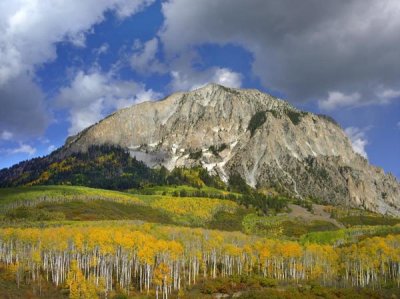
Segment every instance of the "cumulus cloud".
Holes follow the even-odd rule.
[[[91,31],[93,25],[100,22],[104,19],[104,12],[108,10],[115,10],[120,17],[126,17],[138,11],[154,1],[138,0],[134,1],[120,0],[89,0],[81,1],[73,0],[69,1],[29,0],[7,0],[0,3],[0,84],[4,84],[10,79],[17,76],[23,72],[32,71],[34,66],[56,59],[56,43],[65,40],[80,46],[84,46],[86,34]]]
[[[53,152],[56,148],[56,146],[55,146],[51,144],[51,145],[48,146],[47,151],[49,153]]]
[[[0,102],[1,106],[0,115],[0,131],[8,128],[19,135],[40,134],[47,125],[48,119],[44,96],[42,92],[35,82],[35,69],[44,63],[52,61],[57,58],[56,44],[63,41],[70,42],[77,46],[84,47],[87,34],[91,33],[94,25],[103,21],[105,11],[113,11],[121,18],[129,16],[139,11],[144,7],[154,2],[154,0],[72,0],[68,1],[54,0],[5,0],[0,2]]]
[[[193,62],[201,62],[200,58],[195,51],[190,50],[177,57],[171,57],[162,62],[157,57],[157,53],[161,50],[158,38],[154,38],[143,43],[137,39],[134,44],[134,52],[130,59],[130,64],[133,70],[144,75],[148,75],[156,73],[163,74],[169,74],[171,78],[169,86],[172,91],[182,91],[193,90],[212,82],[231,87],[240,87],[242,82],[242,78],[241,74],[224,67],[209,67],[201,70],[193,68]]]
[[[214,74],[211,81],[228,87],[234,87],[238,88],[241,87],[241,74],[234,72],[229,69],[225,68],[219,68],[215,69]]]
[[[33,156],[36,152],[36,148],[33,147],[27,144],[21,143],[18,148],[10,149],[9,152],[11,154],[28,154],[29,156]]]
[[[382,90],[377,93],[378,99],[380,99],[382,103],[386,103],[391,101],[392,100],[400,97],[400,90],[389,89],[386,89]]]
[[[135,71],[142,74],[161,73],[165,73],[166,69],[165,65],[160,62],[156,56],[159,46],[158,38],[154,38],[144,43],[143,43],[138,40],[135,41],[134,45],[134,49],[135,53],[132,56],[130,60],[131,66]]]
[[[150,89],[146,90],[144,86],[133,81],[126,81],[117,79],[110,73],[103,73],[96,69],[86,73],[82,71],[77,72],[70,84],[60,89],[57,99],[58,104],[62,107],[69,109],[69,120],[71,124],[68,133],[72,135],[95,123],[109,113],[115,110],[127,107],[133,104],[147,100],[153,100],[159,98],[160,94]]]
[[[10,132],[6,130],[3,130],[0,135],[0,139],[5,140],[11,140],[11,139],[13,136],[14,135]]]
[[[365,130],[355,127],[349,127],[345,129],[345,132],[349,138],[352,144],[353,150],[357,153],[366,158],[368,158],[368,156],[365,148],[368,143]]]
[[[318,101],[319,109],[329,111],[339,108],[354,107],[369,105],[374,104],[389,104],[392,100],[400,97],[400,90],[387,89],[381,90],[378,89],[374,97],[370,97],[364,100],[359,92],[355,92],[350,94],[346,94],[338,91],[328,92],[328,96],[324,99]]]
[[[337,92],[329,92],[327,98],[323,100],[319,101],[319,108],[323,110],[333,110],[337,108],[346,107],[356,106],[361,103],[361,97],[360,93],[356,92],[351,94],[346,94],[339,92],[335,91]]]
[[[225,68],[214,67],[203,71],[195,71],[191,70],[183,71],[172,71],[171,74],[172,78],[171,85],[173,90],[179,90],[183,91],[192,90],[199,88],[211,82],[223,85],[228,87],[232,87],[239,88],[241,85],[241,76],[240,74],[229,69]]]
[[[0,112],[0,132],[5,130],[13,132],[16,137],[20,138],[24,138],[28,136],[36,136],[43,133],[50,119],[44,101],[44,95],[40,88],[33,82],[31,77],[20,75],[12,79],[6,84],[2,86],[0,84],[0,103],[1,107]]]
[[[103,0],[103,2],[107,2],[110,5],[111,9],[115,9],[116,12],[119,17],[123,19],[130,16],[134,13],[138,12],[142,10],[156,1],[154,0]],[[95,4],[99,3],[99,1],[93,0]]]
[[[400,61],[397,56],[400,43],[400,2],[396,0],[377,1],[373,0],[323,1],[308,0],[297,2],[290,0],[275,1],[271,0],[254,0],[250,1],[230,0],[215,1],[211,0],[196,1],[189,6],[185,0],[172,0],[163,3],[162,8],[165,19],[160,35],[161,40],[168,56],[173,57],[202,44],[213,43],[221,45],[231,44],[240,45],[254,56],[253,72],[258,75],[264,86],[284,92],[291,101],[326,99],[331,96],[329,92],[334,91],[351,97],[347,100],[369,103],[382,102],[382,98],[376,95],[382,88],[386,90],[395,90],[399,83],[400,73]],[[333,102],[345,103],[337,98]]]
[[[103,43],[99,48],[95,48],[93,51],[93,53],[94,53],[98,56],[105,54],[109,51],[109,44],[107,43]]]

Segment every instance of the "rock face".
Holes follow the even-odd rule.
[[[177,93],[157,102],[146,102],[118,111],[77,135],[69,138],[60,154],[67,155],[72,152],[85,151],[90,145],[111,144],[118,145],[130,151],[131,155],[151,166],[163,165],[170,169],[181,166],[190,167],[199,165],[227,180],[230,174],[238,173],[253,187],[281,187],[295,196],[304,198],[310,196],[319,198],[327,202],[363,208],[385,214],[400,215],[400,185],[394,176],[384,174],[383,170],[369,165],[367,160],[354,152],[349,140],[339,125],[330,118],[300,111],[283,101],[256,90],[233,89],[214,84],[210,84],[202,88],[188,93]]]

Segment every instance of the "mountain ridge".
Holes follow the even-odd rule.
[[[332,204],[343,204],[354,207],[359,207],[384,214],[400,216],[400,184],[394,176],[384,173],[382,169],[369,165],[367,160],[353,151],[350,141],[342,129],[335,121],[328,117],[298,110],[287,102],[253,89],[234,89],[215,84],[209,84],[201,88],[188,92],[178,92],[158,101],[145,102],[117,111],[94,125],[67,139],[66,143],[55,155],[60,159],[67,157],[73,153],[84,152],[91,146],[108,144],[119,146],[129,151],[130,155],[143,162],[150,167],[165,166],[169,171],[177,167],[203,167],[213,174],[217,174],[225,181],[234,173],[241,175],[250,186],[257,187],[271,187],[281,189],[299,198],[313,197]]]

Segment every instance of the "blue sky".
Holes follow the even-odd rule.
[[[400,44],[400,5],[398,1],[353,0],[326,4],[308,0],[297,7],[294,1],[232,0],[190,2],[183,0],[160,1],[148,0],[74,0],[68,1],[6,0],[0,3],[0,155],[0,168],[7,167],[22,160],[45,155],[63,144],[67,136],[76,133],[116,110],[142,101],[159,99],[177,90],[190,90],[210,82],[215,82],[232,87],[255,88],[287,100],[298,108],[334,117],[346,131],[351,139],[355,150],[367,157],[372,164],[380,166],[400,178],[400,56],[398,51]]]

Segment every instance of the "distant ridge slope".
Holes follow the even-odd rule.
[[[353,151],[351,144],[341,127],[330,118],[300,111],[286,102],[256,90],[234,89],[214,84],[210,84],[194,91],[175,93],[161,101],[143,103],[118,111],[96,124],[76,135],[68,138],[63,148],[56,153],[60,159],[76,152],[85,152],[90,146],[106,144],[117,145],[129,151],[131,155],[144,162],[151,167],[162,165],[168,168],[201,166],[218,175],[226,181],[232,173],[238,173],[253,187],[274,187],[283,189],[298,197],[314,197],[331,203],[363,208],[380,213],[400,216],[400,185],[394,176],[384,173],[382,169],[369,165],[368,161]]]

